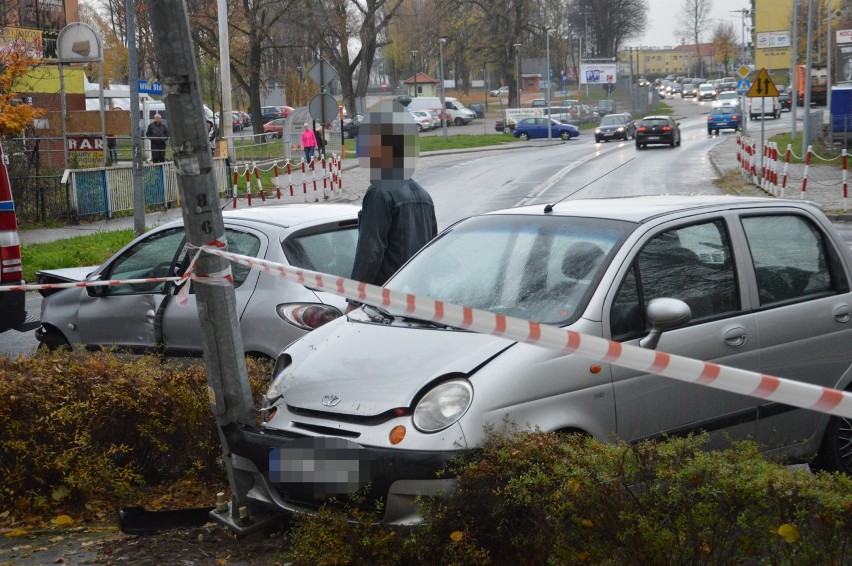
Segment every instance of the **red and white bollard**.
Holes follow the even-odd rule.
[[[805,158],[805,163],[803,176],[802,187],[800,195],[800,198],[804,198],[806,190],[808,178],[809,169],[811,158],[812,150],[812,146],[808,146],[807,151]]]
[[[783,171],[782,183],[780,193],[779,195],[782,199],[784,196],[784,190],[786,189],[788,174],[788,168],[791,155],[792,151],[792,145],[788,143],[787,149],[785,153],[785,159]]]
[[[289,188],[289,196],[292,197],[294,196],[294,186],[292,180],[292,164],[288,161],[286,166],[287,174],[288,179],[287,180]]]
[[[281,192],[279,178],[279,171],[277,161],[273,164],[273,183],[276,188],[276,194],[279,201],[281,198]]]
[[[316,167],[317,159],[313,159],[310,164],[311,176],[313,191],[315,194],[317,191],[317,184],[316,171],[317,173]],[[316,194],[315,197],[316,199]]]
[[[266,200],[265,196],[265,192],[262,187],[262,183],[259,177],[259,171],[258,167],[254,164],[253,170],[258,190],[260,196],[262,201],[265,202]]]
[[[301,162],[302,180],[302,185],[305,202],[307,202],[307,164],[303,159]]]
[[[250,169],[248,165],[246,165],[245,173],[244,174],[246,183],[247,199],[247,203],[250,207],[252,203],[251,181],[250,178],[251,172],[250,174]]]
[[[233,187],[232,191],[233,203],[233,208],[237,208],[238,187],[238,183],[239,175],[235,167],[232,175],[233,179]]]

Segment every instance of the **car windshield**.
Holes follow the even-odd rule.
[[[450,303],[545,323],[558,325],[569,324],[579,317],[616,249],[633,227],[631,223],[611,220],[567,217],[516,215],[482,215],[462,222],[447,231],[423,250],[397,273],[385,286],[396,290]]]
[[[601,118],[600,125],[623,125],[626,121],[625,117],[620,115],[608,115]]]

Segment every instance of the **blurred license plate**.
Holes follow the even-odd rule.
[[[658,136],[651,136],[647,138],[649,139],[647,140],[651,141],[655,141],[660,139],[660,137]]]
[[[371,463],[369,455],[361,446],[347,440],[333,437],[318,437],[295,440],[284,448],[271,448],[269,454],[269,478],[272,483],[297,484],[312,484],[316,495],[327,495],[353,493],[370,481],[371,473]]]

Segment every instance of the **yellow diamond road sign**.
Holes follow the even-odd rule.
[[[750,70],[747,66],[743,65],[738,69],[737,73],[741,78],[745,78],[750,72]]]
[[[779,97],[779,91],[765,68],[762,68],[752,83],[751,87],[745,96],[752,98],[759,97]]]

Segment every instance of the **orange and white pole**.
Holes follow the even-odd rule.
[[[800,198],[804,198],[806,190],[808,178],[809,169],[811,158],[812,150],[812,146],[808,146],[807,151],[804,169],[802,187],[800,195]]]

